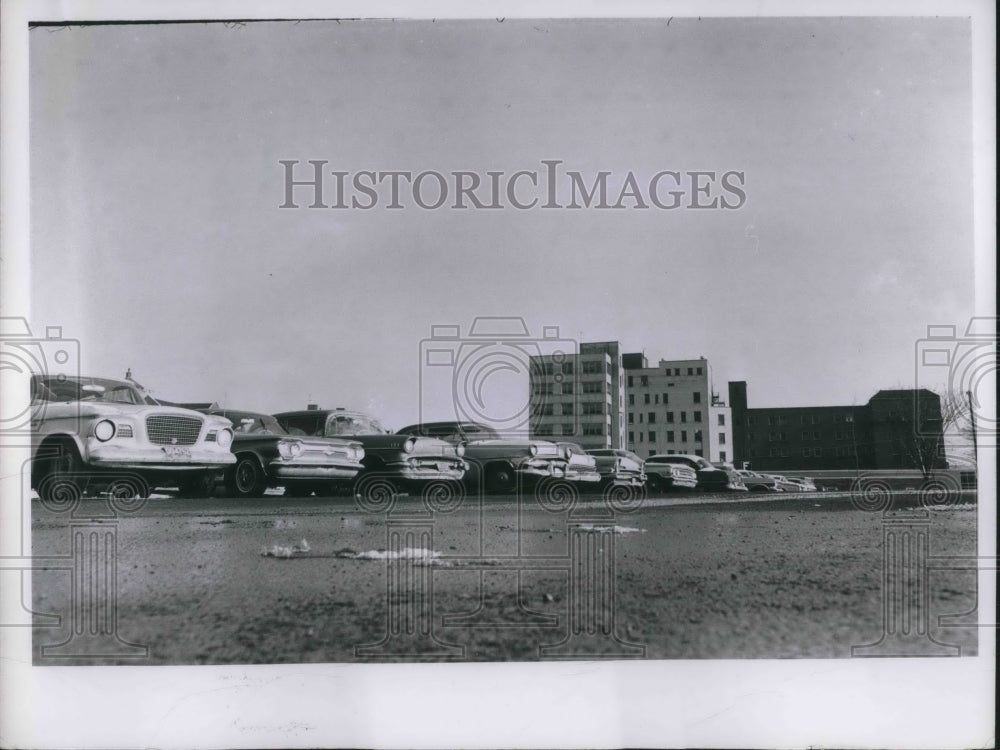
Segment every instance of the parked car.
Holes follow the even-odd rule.
[[[674,457],[667,455],[656,455],[645,459],[644,470],[647,476],[647,486],[651,492],[658,492],[696,489],[698,485],[698,472],[685,462],[669,460]]]
[[[563,450],[569,449],[568,462],[565,478],[570,481],[585,483],[580,488],[590,484],[596,487],[602,478],[597,468],[596,458],[588,454],[579,444],[565,441],[557,441],[556,444]]]
[[[716,467],[703,457],[690,454],[660,454],[646,459],[645,465],[647,476],[652,477],[653,467],[662,464],[670,464],[690,467],[696,472],[696,486],[698,490],[707,491],[724,491],[728,490],[745,491],[746,487],[741,478],[734,470]]]
[[[747,469],[735,470],[742,478],[745,485],[749,491],[768,492],[774,492],[781,491],[776,485],[776,481],[773,477],[767,476]]]
[[[341,408],[331,409],[310,408],[305,410],[280,413],[273,415],[279,424],[292,435],[316,437],[346,438],[361,443],[364,449],[363,470],[356,476],[356,488],[367,478],[381,478],[392,484],[396,489],[421,490],[430,482],[460,482],[469,466],[462,458],[466,447],[462,444],[454,445],[441,439],[407,434],[391,434],[374,418],[366,414]]]
[[[596,459],[596,467],[600,475],[602,486],[617,485],[639,487],[646,486],[647,476],[644,470],[644,461],[637,455],[628,449],[592,449],[587,452]]]
[[[470,465],[465,477],[466,487],[473,491],[505,493],[532,488],[541,480],[572,480],[573,472],[568,472],[571,457],[576,454],[569,445],[560,446],[550,441],[524,438],[503,438],[489,426],[471,422],[434,422],[407,426],[398,433],[437,437],[455,444],[465,444],[465,457]]]
[[[232,450],[238,461],[225,472],[225,488],[228,495],[236,497],[259,497],[270,487],[283,486],[288,491],[321,495],[349,489],[355,477],[361,470],[365,453],[363,445],[355,440],[336,438],[291,436],[273,416],[253,412],[224,409],[205,409],[206,413],[226,418],[232,422],[235,433]]]
[[[201,494],[211,485],[216,474],[237,462],[231,448],[234,436],[229,420],[186,409],[161,405],[136,382],[97,377],[36,375],[32,377],[32,487],[46,500],[81,494],[87,489],[107,488],[117,497],[143,497],[154,487],[180,485],[181,489]]]
[[[815,492],[819,490],[812,479],[808,477],[785,477],[786,481],[790,482],[798,486],[798,491],[805,492]]]
[[[764,474],[763,476],[768,477],[774,480],[776,489],[785,492],[803,492],[802,486],[790,480],[786,477],[782,475]]]

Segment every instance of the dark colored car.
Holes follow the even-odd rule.
[[[434,422],[407,426],[397,433],[439,438],[456,445],[464,444],[469,467],[465,479],[466,486],[473,491],[481,489],[487,492],[504,493],[530,488],[542,480],[559,480],[576,481],[580,473],[570,467],[570,462],[576,453],[570,444],[560,446],[550,441],[522,438],[504,438],[489,426],[471,422]]]
[[[272,416],[253,412],[223,409],[208,409],[203,412],[229,419],[233,425],[234,437],[232,450],[238,461],[225,472],[225,486],[227,494],[237,497],[259,497],[269,487],[283,486],[290,492],[333,494],[342,489],[348,489],[356,475],[361,471],[365,452],[362,443],[352,440],[317,437],[291,436]]]
[[[367,477],[383,479],[400,489],[421,489],[431,482],[460,482],[469,466],[463,459],[464,446],[452,444],[441,439],[407,434],[392,434],[385,430],[377,420],[363,413],[341,409],[311,409],[274,414],[279,424],[292,435],[298,435],[349,439],[361,443],[364,449],[363,468],[356,480],[356,487]]]
[[[746,487],[740,475],[733,470],[716,467],[703,457],[689,454],[662,454],[645,459],[647,475],[651,474],[651,465],[662,464],[675,464],[689,467],[695,470],[697,478],[697,489],[703,491],[725,491],[729,490],[746,491]]]

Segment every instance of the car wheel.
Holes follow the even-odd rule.
[[[261,497],[267,486],[267,481],[262,466],[255,456],[247,455],[238,458],[237,462],[230,471],[227,481],[227,490],[231,496],[244,498]]]
[[[59,444],[57,453],[41,463],[41,477],[37,489],[42,505],[55,512],[62,512],[76,507],[82,497],[88,483],[88,478],[85,472],[85,468],[74,445],[67,442]]]
[[[487,468],[485,475],[485,490],[489,492],[509,492],[514,490],[516,486],[516,476],[513,468],[506,464],[493,464]]]

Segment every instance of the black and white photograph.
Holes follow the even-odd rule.
[[[995,743],[996,569],[995,8],[973,0],[948,5],[684,3],[494,5],[303,3],[5,3],[2,31],[2,427],[0,744],[12,747],[987,747]]]

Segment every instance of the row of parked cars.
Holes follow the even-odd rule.
[[[698,455],[660,455],[643,459],[621,448],[585,451],[576,443],[501,436],[488,426],[469,422],[415,423],[393,433],[365,413],[343,409],[310,408],[270,415],[243,410],[172,403],[154,397],[135,381],[91,377],[35,376],[32,381],[32,486],[42,498],[52,500],[98,488],[120,497],[143,496],[156,487],[176,487],[183,493],[199,496],[217,492],[220,485],[228,496],[255,497],[279,485],[291,494],[364,493],[388,487],[395,491],[422,492],[432,486],[460,492],[511,493],[535,489],[541,483],[571,483],[580,491],[619,487],[664,492],[693,489],[712,491],[759,489],[756,474],[714,465]]]

